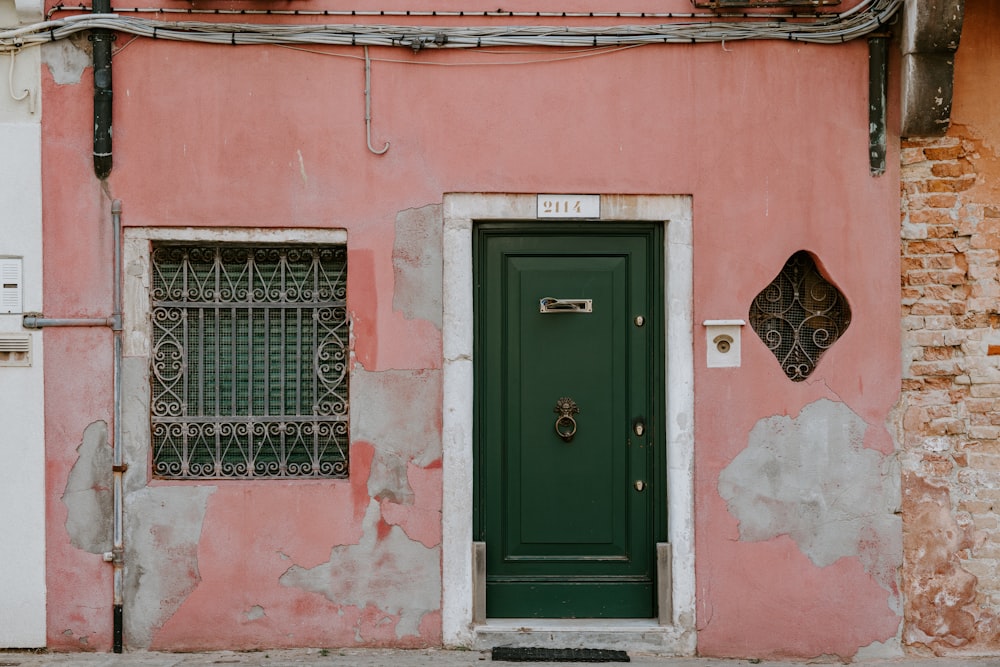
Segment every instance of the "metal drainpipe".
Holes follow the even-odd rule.
[[[94,132],[93,155],[95,175],[100,179],[106,179],[112,170],[112,68],[111,64],[114,35],[110,29],[94,29],[91,38],[93,45],[94,87]],[[94,0],[92,10],[94,14],[111,13],[110,0]]]
[[[121,413],[122,397],[122,384],[121,379],[123,351],[122,346],[122,318],[123,302],[121,282],[122,259],[121,254],[121,200],[113,200],[112,211],[114,242],[114,310],[112,314],[114,342],[113,417],[114,421],[113,434],[113,497],[114,513],[112,562],[114,570],[113,579],[113,652],[122,654],[123,644],[124,550],[123,527],[123,476],[127,466],[123,460]]]
[[[24,315],[22,325],[27,329],[38,329],[49,327],[78,327],[103,326],[111,328],[114,338],[113,404],[113,545],[111,553],[105,555],[105,559],[111,561],[114,567],[113,582],[113,651],[121,654],[123,650],[123,609],[124,565],[123,514],[123,475],[127,468],[123,460],[121,433],[121,414],[122,392],[121,388],[122,346],[122,318],[123,302],[121,284],[121,200],[114,200],[111,206],[114,235],[113,312],[110,318],[46,318],[36,315]]]
[[[886,110],[887,106],[888,50],[888,37],[883,34],[873,34],[868,38],[869,52],[869,146],[870,172],[872,176],[882,175],[886,169],[887,139],[887,127]]]

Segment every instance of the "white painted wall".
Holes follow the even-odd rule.
[[[30,648],[46,645],[45,530],[45,458],[43,410],[42,333],[31,331],[32,361],[31,367],[0,367],[0,508],[0,623],[0,647]],[[7,90],[7,75],[10,65],[10,54],[0,52],[0,70],[3,74],[0,90],[0,144],[3,148],[0,164],[0,257],[23,257],[23,311],[42,311],[41,163],[40,142],[40,49],[30,48],[16,54],[13,81],[14,95],[30,90],[28,98],[16,101]],[[41,20],[41,2],[0,0],[0,25],[8,26]],[[0,334],[24,333],[21,314],[0,314]]]

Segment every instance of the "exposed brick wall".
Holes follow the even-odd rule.
[[[1000,205],[990,205],[991,191],[984,183],[982,147],[958,126],[945,138],[904,141],[901,149],[903,383],[897,423],[903,473],[904,567],[902,577],[905,605],[904,644],[941,653],[952,651],[975,653],[995,652],[1000,646],[1000,438]]]

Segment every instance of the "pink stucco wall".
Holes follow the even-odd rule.
[[[718,656],[852,655],[861,647],[895,638],[900,620],[894,576],[873,565],[897,548],[890,530],[873,530],[860,542],[845,534],[842,557],[820,566],[788,535],[760,541],[741,539],[738,518],[719,492],[719,476],[746,447],[755,424],[776,416],[794,420],[805,407],[825,399],[845,407],[865,424],[863,447],[882,457],[895,448],[885,423],[899,390],[897,149],[891,139],[887,174],[873,178],[868,169],[868,50],[864,41],[828,47],[776,42],[646,46],[583,58],[555,49],[424,52],[373,47],[373,144],[392,143],[385,156],[372,155],[365,146],[361,48],[313,48],[314,54],[285,48],[193,45],[119,37],[114,64],[114,169],[104,190],[91,171],[91,88],[88,69],[80,84],[58,84],[44,71],[45,308],[47,316],[104,316],[111,306],[109,199],[123,200],[125,226],[337,227],[347,229],[355,361],[366,374],[408,373],[438,392],[442,337],[436,324],[394,310],[394,241],[399,213],[440,203],[444,192],[539,192],[693,194],[694,205],[695,524],[699,652]],[[160,582],[175,611],[148,624],[148,646],[164,649],[361,644],[411,646],[441,643],[437,610],[426,611],[410,632],[399,634],[400,612],[383,603],[387,593],[372,584],[365,600],[343,605],[316,592],[278,583],[289,567],[321,567],[336,550],[363,544],[371,528],[376,543],[402,539],[436,551],[440,541],[440,454],[405,461],[412,499],[371,498],[368,477],[379,442],[354,441],[349,482],[220,482],[206,498],[192,571],[180,583]],[[111,419],[111,337],[105,330],[46,331],[49,641],[52,648],[108,650],[111,640],[111,566],[70,540],[62,496],[87,425]],[[702,320],[745,318],[751,300],[800,248],[810,250],[851,303],[852,326],[807,382],[791,383],[749,327],[745,327],[742,368],[706,369]],[[400,585],[403,569],[375,545],[371,562]],[[417,428],[440,434],[440,413],[432,411]],[[656,10],[690,11],[686,0],[669,0]],[[407,388],[389,393],[404,402]]]

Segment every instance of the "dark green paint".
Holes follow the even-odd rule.
[[[662,238],[659,226],[617,223],[566,225],[481,224],[476,233],[476,500],[476,536],[487,543],[487,616],[496,617],[655,617],[655,543],[665,531],[662,462],[653,443],[662,444],[660,418],[662,402]],[[577,434],[569,443],[555,433],[555,402],[561,397],[571,397],[579,406]],[[593,313],[540,314],[539,301],[544,297],[593,299]],[[633,432],[637,420],[647,427],[641,438]],[[646,324],[636,327],[635,316],[642,315]],[[636,479],[645,482],[643,491],[635,490]]]

